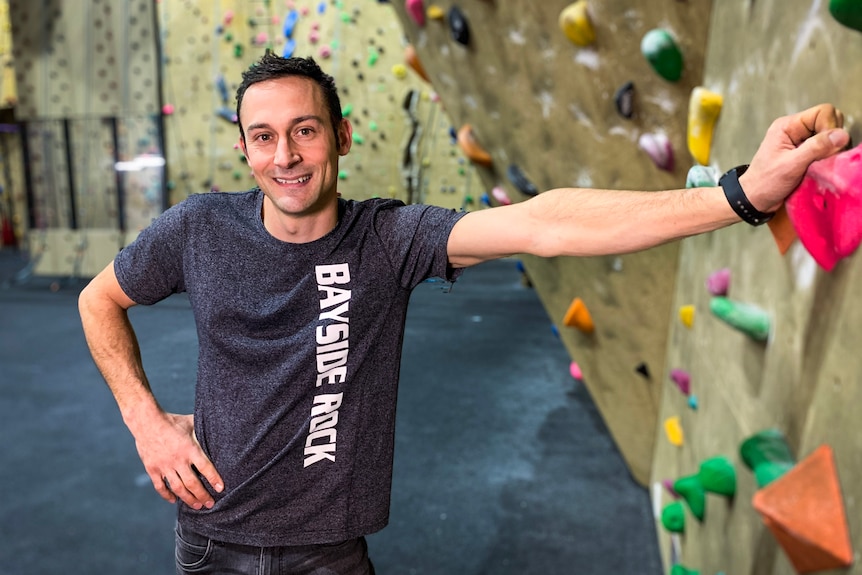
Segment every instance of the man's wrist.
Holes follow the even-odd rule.
[[[742,165],[733,168],[720,177],[719,184],[723,190],[726,198],[731,207],[742,220],[751,225],[758,226],[768,222],[775,214],[762,212],[755,208],[746,195],[738,178],[743,175],[747,169],[749,165]]]

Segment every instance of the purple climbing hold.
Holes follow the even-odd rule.
[[[706,281],[706,287],[710,294],[714,296],[726,296],[728,293],[731,276],[731,271],[727,268],[722,268],[709,275]]]
[[[662,484],[668,493],[675,499],[679,499],[680,497],[679,493],[673,488],[674,480],[668,479],[663,479]]]
[[[670,371],[670,378],[683,394],[687,396],[690,395],[690,375],[684,370],[675,368]]]
[[[638,141],[639,147],[647,153],[658,168],[668,171],[673,171],[674,167],[674,156],[672,147],[670,142],[665,134],[660,132],[652,133],[642,134]]]
[[[447,16],[451,34],[453,39],[459,43],[465,46],[469,45],[470,37],[469,27],[465,16],[457,6],[452,6],[449,11]]]
[[[633,117],[634,97],[634,84],[630,80],[620,87],[616,92],[614,98],[617,111],[624,118],[629,119]]]

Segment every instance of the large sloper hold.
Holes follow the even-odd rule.
[[[771,319],[765,311],[754,305],[733,300],[723,296],[716,296],[711,299],[710,308],[714,315],[729,325],[744,333],[756,341],[766,341],[769,337],[771,326]]]

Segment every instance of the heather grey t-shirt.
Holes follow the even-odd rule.
[[[457,273],[449,267],[446,246],[451,229],[464,213],[423,205],[406,206],[396,200],[339,201],[339,225],[328,235],[311,243],[292,244],[279,241],[266,231],[260,218],[263,193],[257,191],[196,195],[168,210],[117,256],[114,270],[125,293],[138,304],[152,304],[176,292],[188,292],[198,328],[199,358],[195,406],[195,430],[198,439],[226,483],[224,492],[216,495],[213,509],[196,511],[180,503],[179,519],[187,528],[219,540],[258,546],[297,545],[332,542],[368,534],[384,527],[388,519],[394,442],[395,405],[406,310],[411,289],[430,276],[453,280]]]

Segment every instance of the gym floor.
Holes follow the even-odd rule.
[[[661,567],[648,492],[632,480],[584,386],[568,375],[569,359],[534,291],[524,286],[513,259],[472,267],[455,285],[427,282],[415,289],[408,317],[401,378],[390,526],[368,538],[371,556],[380,575],[554,575],[624,573],[660,574]],[[84,280],[26,277],[26,260],[18,251],[0,249],[0,417],[5,445],[0,455],[0,524],[0,573],[13,575],[120,573],[147,575],[173,573],[173,507],[156,495],[110,394],[89,356],[77,316],[76,301]],[[196,335],[187,298],[175,296],[159,304],[130,310],[153,390],[167,411],[191,411],[196,359]]]

